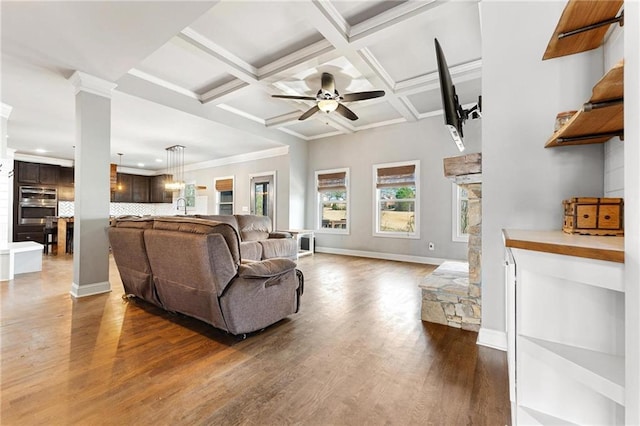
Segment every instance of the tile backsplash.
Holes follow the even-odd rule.
[[[139,216],[150,215],[154,216],[163,215],[176,215],[176,210],[174,204],[162,203],[110,203],[110,216],[136,215]],[[74,202],[70,201],[60,201],[58,205],[58,216],[74,216]]]
[[[143,216],[147,215],[156,216],[168,216],[182,214],[183,210],[178,211],[175,203],[119,203],[110,203],[110,216],[117,216],[130,215]],[[196,196],[195,207],[188,207],[188,214],[207,214],[207,196]],[[58,216],[74,216],[74,201],[60,201],[58,204]]]

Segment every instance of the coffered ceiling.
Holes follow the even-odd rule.
[[[74,101],[72,85],[66,79],[77,69],[117,83],[112,102],[112,161],[116,162],[121,151],[126,166],[157,170],[163,169],[164,148],[176,144],[186,145],[186,163],[203,162],[280,148],[296,140],[311,144],[315,140],[382,126],[414,121],[442,113],[433,39],[437,37],[443,47],[462,104],[474,103],[480,94],[481,48],[478,1],[224,1],[211,2],[2,2],[2,102],[13,107],[8,126],[8,145],[19,153],[73,159],[74,131]],[[345,104],[360,117],[354,122],[334,113],[319,112],[303,122],[297,118],[316,103],[272,98],[274,94],[314,96],[320,87],[321,72],[333,73],[339,93],[384,89],[385,97]]]

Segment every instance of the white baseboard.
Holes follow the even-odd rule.
[[[100,294],[111,292],[111,286],[109,281],[95,283],[79,285],[74,282],[70,291],[70,293],[73,297],[78,298]]]
[[[506,351],[507,349],[507,336],[505,332],[486,328],[481,328],[478,335],[477,344],[495,349]]]
[[[452,260],[451,259],[447,259],[427,257],[399,254],[375,252],[356,250],[315,246],[315,252],[333,254],[370,258],[388,260],[435,265],[439,265],[446,261]]]

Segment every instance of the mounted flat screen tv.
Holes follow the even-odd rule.
[[[461,152],[465,149],[463,142],[463,125],[466,119],[468,119],[470,113],[474,112],[474,118],[479,117],[478,104],[467,111],[460,105],[456,91],[450,75],[444,54],[438,40],[434,39],[441,92],[443,109],[444,111],[445,123],[450,133],[452,138]]]

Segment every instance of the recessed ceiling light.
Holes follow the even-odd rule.
[[[155,161],[159,163],[163,162],[163,160],[159,158],[155,159]]]
[[[137,166],[139,167],[143,167],[146,165],[143,163],[137,163]]]
[[[48,152],[44,149],[39,148],[39,149],[34,150],[38,153],[44,153]]]

